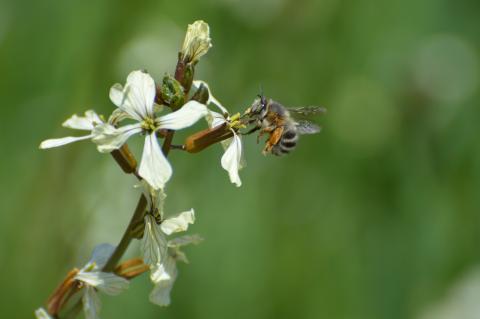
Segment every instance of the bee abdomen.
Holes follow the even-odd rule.
[[[294,150],[297,144],[298,136],[297,132],[293,129],[290,128],[285,131],[280,140],[279,143],[275,145],[272,149],[272,153],[275,155],[279,156],[290,153],[293,149]]]

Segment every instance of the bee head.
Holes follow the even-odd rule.
[[[266,109],[267,105],[267,99],[263,94],[259,94],[252,104],[252,105],[250,108],[250,113],[255,114],[259,114]]]

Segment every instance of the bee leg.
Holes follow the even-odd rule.
[[[260,141],[260,139],[265,133],[270,134],[272,133],[273,129],[268,127],[264,128],[263,127],[260,131],[259,135],[257,137],[257,145]]]
[[[271,153],[272,147],[278,144],[283,134],[284,129],[283,126],[275,128],[271,133],[270,136],[265,145],[263,152],[264,155],[268,153]]]

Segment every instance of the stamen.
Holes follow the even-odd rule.
[[[147,117],[142,121],[141,126],[141,128],[146,131],[149,132],[154,132],[156,129],[155,120],[149,117]]]

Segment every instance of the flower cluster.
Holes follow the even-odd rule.
[[[154,285],[150,298],[151,302],[163,306],[170,304],[170,292],[177,277],[177,261],[189,262],[182,249],[186,245],[199,243],[202,239],[196,235],[189,235],[173,238],[168,237],[185,230],[196,220],[193,209],[174,215],[165,217],[164,210],[165,188],[172,175],[172,167],[166,157],[165,144],[169,150],[173,132],[193,126],[202,118],[206,119],[209,127],[207,131],[222,128],[224,136],[218,141],[223,143],[225,151],[221,159],[221,166],[228,172],[231,182],[238,186],[242,185],[238,172],[244,166],[242,158],[242,142],[237,130],[242,126],[238,123],[239,114],[231,116],[225,107],[213,96],[207,83],[191,79],[190,83],[182,83],[167,75],[160,85],[145,71],[137,70],[129,74],[124,85],[116,84],[111,87],[109,95],[111,101],[116,107],[107,119],[90,109],[83,116],[73,115],[62,124],[65,128],[87,131],[86,135],[45,140],[40,145],[41,149],[52,148],[83,140],[91,140],[101,153],[118,152],[132,135],[143,135],[144,145],[139,166],[133,168],[135,175],[142,180],[143,196],[149,201],[141,215],[142,230],[143,234],[134,238],[141,238],[141,248],[143,255],[143,266],[150,270],[150,278]],[[115,295],[127,289],[130,277],[106,271],[109,258],[114,255],[115,247],[105,244],[96,247],[90,261],[80,270],[74,270],[74,277],[68,277],[68,288],[76,289],[83,292],[82,301],[86,319],[98,318],[100,306],[98,292]],[[186,66],[185,70],[192,70],[202,56],[206,54],[211,46],[208,23],[197,21],[189,26],[179,57],[179,65]],[[35,313],[38,318],[50,318],[50,314],[41,307]],[[203,91],[207,96],[204,100],[195,97]],[[165,138],[163,150],[160,144],[161,138]],[[196,89],[194,93],[189,96],[190,88]],[[61,300],[64,296],[63,292],[55,301]],[[52,312],[52,316],[57,316],[57,308]],[[134,233],[132,229],[127,229],[128,234]],[[178,76],[184,81],[188,77]],[[209,106],[216,109],[210,111]]]
[[[162,151],[157,135],[162,131],[169,130],[177,131],[191,126],[202,118],[206,118],[210,127],[215,127],[226,123],[231,126],[233,121],[225,107],[212,95],[207,83],[200,81],[194,81],[193,86],[198,88],[203,84],[208,90],[209,96],[206,105],[191,99],[178,110],[161,116],[160,114],[166,107],[156,104],[156,86],[152,77],[144,71],[133,71],[128,75],[126,85],[114,84],[110,90],[110,99],[117,107],[107,121],[103,121],[101,117],[92,110],[86,111],[84,117],[74,115],[63,123],[64,127],[81,130],[88,130],[90,134],[78,137],[67,137],[43,141],[40,145],[41,149],[53,148],[82,140],[90,139],[97,145],[97,149],[103,153],[108,153],[121,148],[130,137],[137,134],[145,135],[145,141],[138,174],[156,190],[163,189],[172,175],[172,168]],[[232,138],[221,143],[226,150],[221,160],[222,167],[228,171],[231,182],[238,186],[242,185],[237,172],[244,166],[242,159],[242,145],[240,137],[233,128],[229,128],[233,134]],[[130,120],[134,122],[123,126],[117,125],[124,120]],[[221,113],[208,109],[207,105],[214,105]]]
[[[133,71],[128,75],[126,84],[123,88],[120,84],[115,84],[110,91],[110,99],[118,108],[113,115],[116,122],[129,119],[134,121],[135,123],[117,127],[113,121],[103,122],[98,122],[99,117],[92,111],[86,112],[86,117],[82,118],[75,115],[64,123],[64,126],[72,128],[91,129],[91,134],[78,138],[67,137],[62,139],[48,140],[43,142],[39,147],[46,148],[62,145],[79,140],[91,138],[100,152],[110,152],[120,148],[132,135],[139,134],[145,135],[145,142],[138,174],[156,189],[164,188],[172,174],[172,168],[163,153],[158,143],[157,134],[160,130],[178,130],[189,127],[208,114],[206,106],[196,101],[190,101],[177,111],[161,116],[156,112],[155,103],[156,88],[153,78],[147,73],[143,71]]]

